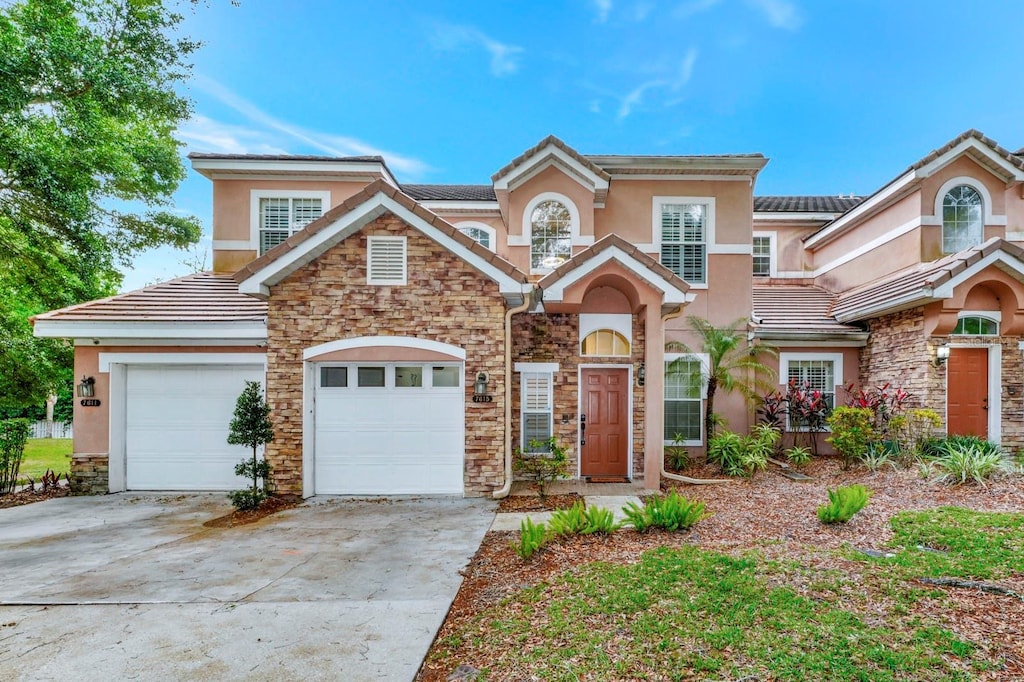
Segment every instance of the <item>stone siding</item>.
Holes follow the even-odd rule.
[[[76,453],[72,457],[70,488],[74,493],[96,495],[109,493],[109,458],[107,453],[80,454]]]
[[[368,336],[408,336],[461,346],[466,352],[464,385],[466,394],[464,485],[466,495],[483,495],[503,485],[504,447],[504,300],[494,282],[443,247],[388,212],[271,288],[268,311],[267,396],[275,426],[275,439],[266,449],[278,493],[302,494],[303,349],[341,339]],[[372,286],[366,284],[367,235],[407,235],[408,280],[406,286]],[[492,403],[472,403],[474,378],[482,370],[490,375],[489,392],[495,397]]]
[[[632,477],[644,478],[645,399],[643,388],[636,385],[636,368],[644,361],[645,331],[643,314],[634,314],[632,322],[631,357],[584,357],[580,356],[579,317],[575,314],[523,314],[513,317],[513,362],[557,362],[560,368],[554,375],[554,436],[566,446],[570,462],[570,475],[577,478],[578,474],[579,364],[633,365],[632,463]],[[513,448],[521,447],[521,395],[520,372],[513,374],[512,407]]]

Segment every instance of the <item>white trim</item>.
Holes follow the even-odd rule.
[[[259,365],[266,366],[266,353],[131,353],[117,352],[113,353],[101,352],[98,356],[98,372],[109,372],[112,365],[122,364],[183,365],[199,365],[204,364],[219,365]]]
[[[626,478],[630,480],[634,478],[633,471],[634,461],[634,389],[633,367],[632,363],[600,364],[588,364],[577,365],[577,386],[582,387],[582,372],[587,369],[627,369],[627,408],[628,414],[626,422],[628,430],[627,439],[627,463]],[[577,479],[582,479],[582,435],[579,426],[580,422],[577,416],[576,443],[576,469]],[[577,397],[577,415],[583,414],[583,405],[584,395],[581,389]]]
[[[586,276],[605,263],[614,260],[663,293],[664,304],[684,304],[692,302],[695,298],[694,294],[682,291],[659,275],[653,272],[630,255],[623,252],[616,246],[610,246],[571,271],[565,276],[558,279],[550,288],[544,289],[544,300],[555,302],[563,300],[565,289]],[[693,288],[699,288],[694,285],[689,285]]]
[[[580,234],[580,224],[581,218],[578,207],[568,196],[555,192],[542,192],[533,197],[527,204],[523,213],[521,235],[517,235],[517,244],[512,244],[512,235],[509,235],[509,245],[526,245],[531,247],[530,257],[530,274],[544,274],[551,272],[554,268],[532,268],[532,213],[540,203],[547,201],[556,201],[564,205],[570,214],[570,246],[584,246],[594,243],[591,236],[589,244],[584,241]],[[571,247],[569,257],[572,256]]]
[[[329,211],[331,207],[331,191],[294,190],[253,189],[250,192],[250,244],[249,249],[259,251],[260,237],[260,222],[259,207],[261,199],[321,199],[321,216]],[[296,233],[289,224],[289,235]]]
[[[686,181],[690,180],[697,181],[733,181],[750,183],[750,176],[746,175],[689,174],[683,173],[661,174],[654,173],[644,174],[620,173],[613,169],[605,169],[614,180],[653,180]]]
[[[769,278],[774,278],[778,276],[777,265],[777,232],[773,231],[753,231],[752,238],[769,238]],[[755,284],[762,276],[754,275],[754,280]],[[751,246],[751,253],[752,259],[755,255],[753,252],[753,243]]]
[[[836,238],[854,222],[865,216],[881,206],[885,202],[918,178],[913,171],[908,171],[885,187],[873,196],[860,203],[849,211],[843,214],[833,222],[822,230],[809,237],[804,244],[805,248],[812,251],[817,247],[824,245]]]
[[[1024,231],[1008,231],[1004,234],[1007,241],[1024,241]]]
[[[701,289],[706,289],[711,278],[710,267],[710,254],[715,253],[730,253],[729,245],[721,245],[722,251],[715,251],[719,246],[716,242],[716,198],[708,196],[653,196],[652,201],[651,223],[652,227],[652,244],[657,252],[659,263],[662,246],[662,206],[667,204],[694,205],[705,205],[707,210],[705,233],[705,282],[687,282],[692,288]],[[745,253],[750,254],[750,245],[736,245],[746,247]]]
[[[1001,311],[981,310],[963,310],[958,312],[958,320],[967,317],[978,317],[987,319],[999,323],[1003,322],[1002,321]]]
[[[776,275],[780,278],[816,278],[871,252],[885,244],[901,237],[920,227],[922,223],[921,218],[915,218],[854,249],[847,251],[837,258],[811,271],[781,271]]]
[[[364,336],[333,341],[309,347],[303,350],[303,361],[310,361],[326,354],[338,351],[361,348],[382,347],[408,348],[441,353],[465,362],[466,356],[466,350],[457,346],[431,340],[411,337],[389,336]]]
[[[1007,175],[1015,181],[1024,181],[1024,171],[1012,165],[1004,158],[995,152],[987,145],[973,137],[968,137],[943,155],[917,170],[917,175],[922,178],[929,177],[969,149],[973,149],[1007,171]]]
[[[572,172],[565,174],[590,191],[603,190],[608,189],[608,181],[596,174],[589,168],[552,143],[550,143],[543,148],[537,151],[522,163],[511,169],[492,183],[496,191],[513,189],[548,167],[559,162]]]
[[[127,459],[126,443],[127,427],[127,372],[124,364],[116,364],[109,368],[108,387],[109,419],[108,485],[109,493],[122,492],[127,489],[126,479]]]
[[[317,379],[317,364],[306,359],[306,352],[311,349],[305,349],[303,363],[303,380],[302,403],[303,407],[302,430],[302,498],[308,498],[315,495],[315,442],[316,438],[315,421],[315,402]]]
[[[473,229],[481,230],[487,234],[489,238],[489,245],[485,247],[492,251],[496,251],[496,229],[490,225],[477,221],[461,221],[451,224],[458,230],[464,234],[466,230]]]
[[[632,346],[632,314],[592,314],[582,313],[578,315],[579,321],[579,338],[580,344],[591,332],[603,329],[609,329],[617,332],[624,336]]]
[[[269,296],[269,287],[277,283],[334,245],[360,229],[384,213],[390,212],[407,224],[454,253],[470,265],[497,283],[501,294],[525,295],[531,286],[515,279],[441,230],[431,224],[382,192],[378,192],[361,204],[337,219],[334,223],[312,235],[295,248],[283,254],[260,270],[239,283],[239,292],[264,297]]]
[[[553,374],[559,370],[559,364],[557,363],[516,362],[514,365],[514,372],[531,372],[540,373],[549,372]]]
[[[531,452],[525,436],[525,415],[527,411],[527,384],[522,375],[527,374],[547,375],[547,397],[550,437],[556,437],[555,428],[554,374],[557,370],[557,364],[553,370],[549,367],[555,363],[516,363],[516,372],[520,374],[520,410],[519,414],[520,426],[519,434],[520,448],[521,452]],[[519,369],[520,366],[531,366],[531,369]],[[539,410],[532,413],[540,414]]]
[[[1003,251],[996,251],[982,259],[931,292],[933,298],[952,298],[955,288],[987,267],[996,263],[1002,263],[1015,273],[1020,281],[1024,281],[1024,270],[1021,261],[1011,257]]]
[[[755,224],[759,221],[772,222],[827,222],[833,220],[838,216],[843,214],[842,211],[831,213],[791,212],[759,212],[755,211],[753,214],[753,220]]]
[[[951,348],[985,348],[988,352],[988,391],[987,440],[997,444],[1001,443],[1002,403],[1001,399],[1002,391],[1001,364],[1001,343],[982,344],[959,342],[952,340],[947,345]],[[948,432],[949,371],[945,373],[946,411],[946,428]],[[951,335],[951,339],[960,338]]]
[[[212,249],[215,250],[229,251],[234,250],[242,251],[253,250],[252,240],[215,240],[212,241]]]
[[[496,201],[458,201],[436,200],[424,200],[417,202],[424,207],[434,211],[440,210],[463,211],[469,211],[478,210],[484,212],[500,211],[500,204]]]
[[[948,180],[939,188],[934,199],[933,208],[933,213],[930,220],[926,221],[922,217],[922,223],[943,226],[943,206],[946,195],[954,188],[962,185],[967,186],[977,191],[981,198],[983,211],[982,228],[987,225],[1002,226],[1007,226],[1007,215],[995,216],[992,213],[993,200],[986,186],[975,178],[967,176],[958,176]]]
[[[686,440],[678,445],[682,447],[691,447],[703,445],[704,433],[704,412],[707,395],[707,385],[710,374],[710,356],[706,353],[694,353],[666,352],[663,357],[664,365],[681,358],[695,358],[701,363],[701,390],[699,412],[698,417],[700,436],[697,440]],[[664,440],[664,403],[666,402],[665,391],[668,385],[663,382],[663,389],[661,398],[662,406],[662,418],[661,433],[663,445],[676,445],[675,440]],[[661,371],[665,373],[665,366]]]
[[[34,326],[35,337],[58,338],[95,338],[144,339],[206,339],[250,341],[265,341],[267,336],[265,322],[215,323],[187,322],[158,322],[140,321],[124,322],[52,320],[36,319]]]
[[[397,187],[397,183],[384,164],[378,161],[358,161],[300,160],[279,159],[275,160],[246,158],[214,159],[196,158],[189,160],[194,170],[211,179],[253,179],[253,173],[259,171],[270,174],[277,173],[288,173],[288,179],[295,180],[294,174],[319,173],[336,182],[339,175],[347,173],[370,173],[376,177],[377,173],[390,184]]]
[[[407,286],[408,275],[407,236],[383,235],[371,235],[367,237],[366,256],[366,270],[367,274],[366,281],[367,285],[392,286]],[[400,245],[401,271],[400,277],[396,279],[378,276],[373,265],[373,254],[375,246],[394,245]]]

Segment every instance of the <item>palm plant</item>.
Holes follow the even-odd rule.
[[[706,388],[703,419],[704,425],[702,442],[706,455],[708,439],[714,433],[716,422],[714,407],[715,396],[720,391],[727,394],[737,390],[749,400],[757,399],[770,384],[763,378],[775,376],[775,371],[763,363],[760,358],[765,355],[774,357],[778,354],[774,347],[764,344],[751,345],[747,343],[747,318],[740,318],[723,327],[716,327],[707,320],[696,316],[689,316],[686,321],[699,339],[699,346],[695,350],[683,342],[670,342],[666,344],[666,351],[694,354],[704,354],[707,358],[707,364],[702,364],[702,378]],[[690,365],[685,357],[669,362],[668,373],[686,373]]]

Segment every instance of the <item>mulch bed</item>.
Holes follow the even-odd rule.
[[[739,554],[755,549],[768,559],[786,558],[818,567],[859,570],[856,564],[824,551],[849,546],[866,549],[883,549],[893,536],[888,519],[898,512],[956,505],[980,511],[1024,512],[1024,483],[1019,476],[993,480],[986,486],[946,486],[920,477],[915,470],[843,471],[838,459],[820,458],[799,469],[814,480],[799,483],[782,477],[775,468],[747,480],[733,480],[726,484],[698,486],[668,482],[664,489],[676,488],[688,498],[703,500],[710,515],[687,533],[620,531],[611,536],[579,536],[550,543],[529,561],[522,561],[510,547],[518,532],[489,532],[477,553],[463,572],[464,582],[438,635],[438,641],[453,633],[482,612],[520,590],[590,562],[634,563],[643,552],[657,547],[691,545],[728,554]],[[991,679],[1024,679],[1024,600],[954,588],[942,588],[948,600],[920,603],[921,614],[939,618],[948,628],[978,643],[1008,665]],[[814,510],[827,500],[827,489],[859,482],[874,491],[869,505],[846,525],[828,526],[819,523]],[[446,680],[455,665],[434,663],[428,658],[416,680],[432,682]],[[720,478],[720,474],[711,467],[697,466],[683,473],[696,478]],[[460,661],[480,668],[488,666],[488,660]],[[1010,578],[1015,587],[1024,583],[1024,573]]]
[[[575,503],[583,501],[583,497],[575,493],[548,495],[543,498],[533,495],[510,495],[500,500],[498,508],[500,512],[537,512],[571,508]]]
[[[295,507],[300,500],[284,497],[269,497],[259,507],[253,510],[236,510],[226,515],[205,522],[203,526],[209,528],[227,528],[254,523],[268,516]]]
[[[72,493],[66,486],[50,487],[45,492],[41,489],[34,490],[25,490],[15,493],[0,495],[0,509],[14,507],[33,503],[55,498],[68,496]]]

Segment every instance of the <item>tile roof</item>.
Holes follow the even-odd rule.
[[[777,284],[759,285],[755,284],[752,289],[753,299],[753,317],[758,337],[769,339],[795,338],[812,339],[823,336],[866,340],[866,332],[858,328],[839,323],[833,318],[831,311],[836,298],[834,294],[818,286],[806,284]]]
[[[467,185],[445,184],[402,184],[401,189],[412,198],[421,201],[428,200],[473,201],[483,201],[496,202],[497,198],[492,185]]]
[[[1012,165],[1024,171],[1024,159],[1020,158],[999,145],[996,141],[986,136],[981,132],[975,129],[969,129],[946,144],[934,150],[917,162],[910,166],[907,170],[917,170],[939,158],[969,138],[973,138],[989,147]]]
[[[35,316],[32,320],[59,321],[121,322],[207,322],[220,323],[243,322],[264,322],[268,309],[264,302],[240,293],[234,280],[228,275],[204,272],[190,275],[130,292],[45,313]]]
[[[491,176],[491,181],[495,182],[515,169],[548,146],[552,145],[561,150],[597,176],[606,181],[610,180],[610,176],[606,171],[589,159],[580,154],[554,135],[549,135],[533,147],[525,151]]]
[[[313,155],[267,154],[235,154],[192,152],[188,154],[188,159],[208,159],[268,161],[314,161],[351,163],[356,162],[373,162],[384,163],[385,159],[381,156],[377,155],[339,157],[335,156]]]
[[[451,238],[507,275],[520,282],[527,283],[528,277],[512,264],[464,234],[439,216],[424,207],[411,197],[392,185],[382,180],[376,180],[365,187],[358,193],[326,212],[321,217],[245,266],[234,274],[234,280],[239,283],[254,275],[281,256],[296,248],[313,236],[332,225],[337,220],[358,206],[380,193],[392,199],[424,221],[443,232]]]
[[[862,202],[864,197],[855,196],[851,197],[826,195],[827,196],[754,196],[753,203],[755,212],[802,212],[825,213],[842,213]]]
[[[949,281],[986,257],[998,251],[1006,253],[1019,260],[1024,261],[1024,249],[998,238],[992,238],[982,244],[931,262],[918,264],[844,292],[839,295],[832,312],[839,319],[848,321],[866,318],[889,311],[894,311],[901,306],[906,307],[923,304],[931,299],[933,290]]]

